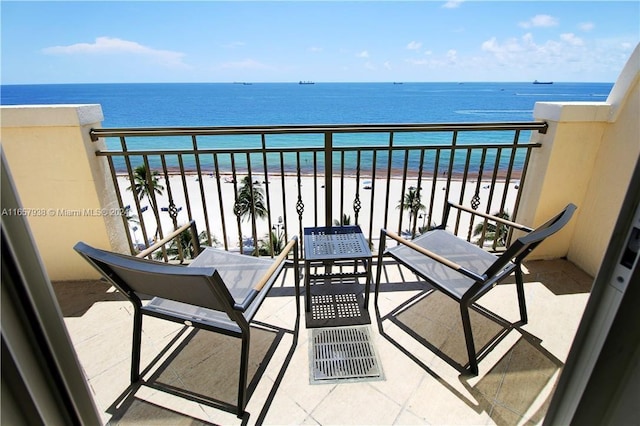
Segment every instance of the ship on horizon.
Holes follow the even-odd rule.
[[[543,82],[536,80],[535,81],[534,79],[533,84],[553,84],[553,82],[551,81]]]
[[[303,85],[316,84],[313,81],[299,81],[299,84]]]

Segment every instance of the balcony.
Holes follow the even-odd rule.
[[[547,408],[589,295],[594,279],[566,260],[527,262],[525,278],[530,321],[526,326],[509,329],[479,314],[474,319],[474,329],[479,338],[499,341],[480,361],[480,375],[476,377],[463,374],[435,353],[441,351],[456,362],[465,364],[466,355],[457,305],[438,293],[430,293],[416,285],[415,278],[395,265],[386,263],[377,319],[372,313],[373,341],[383,369],[384,381],[309,384],[309,351],[310,331],[301,319],[298,340],[294,340],[295,315],[292,274],[287,274],[267,298],[257,317],[261,326],[253,329],[254,337],[259,336],[250,376],[253,386],[244,421],[253,424],[512,424],[524,422],[541,423]],[[54,282],[54,288],[76,351],[92,390],[104,423],[121,424],[189,423],[241,424],[235,415],[220,408],[221,403],[233,404],[235,400],[238,362],[234,348],[237,340],[151,318],[144,322],[142,359],[144,384],[129,386],[131,323],[131,304],[102,281]],[[514,283],[505,283],[479,300],[480,304],[510,323],[519,320]],[[400,314],[391,310],[406,301],[420,300]],[[268,362],[264,371],[256,371],[258,362]],[[421,342],[421,338],[438,346],[430,349]],[[407,333],[407,328],[412,328],[416,334]]]
[[[480,376],[468,377],[443,359],[464,364],[460,325],[446,314],[457,310],[437,294],[425,291],[408,272],[392,262],[373,266],[384,269],[379,311],[372,315],[372,328],[385,380],[313,385],[309,383],[309,332],[302,323],[296,340],[292,274],[286,274],[259,313],[263,338],[256,355],[266,362],[254,365],[251,397],[244,420],[252,424],[314,423],[321,424],[511,424],[543,420],[589,298],[640,150],[636,133],[639,104],[637,51],[605,103],[537,103],[532,123],[462,129],[452,125],[395,125],[391,127],[207,129],[163,129],[167,138],[185,138],[193,145],[178,152],[135,149],[132,139],[149,137],[156,130],[101,129],[102,112],[99,106],[2,107],[3,150],[15,182],[38,251],[54,289],[71,342],[103,423],[241,423],[224,408],[229,380],[219,363],[237,364],[225,355],[228,343],[211,334],[152,320],[145,322],[143,344],[144,384],[131,386],[128,381],[131,324],[130,307],[117,292],[97,280],[94,272],[70,249],[77,240],[129,254],[189,219],[194,219],[211,244],[215,235],[221,248],[252,254],[257,241],[273,229],[291,236],[306,226],[329,223],[348,215],[363,228],[375,250],[377,231],[384,226],[411,237],[439,218],[444,199],[477,204],[482,211],[508,211],[517,221],[535,225],[571,201],[579,206],[577,215],[566,229],[536,250],[526,266],[525,283],[530,322],[524,326],[509,326],[518,319],[514,285],[507,281],[480,299],[479,304],[502,319],[497,322],[479,314],[474,325],[481,339]],[[246,175],[250,190],[256,181],[266,192],[269,214],[262,220],[252,213],[247,221],[235,212],[239,184]],[[140,199],[130,191],[138,164],[157,172],[165,188],[162,196]],[[201,141],[232,133],[258,138],[257,146],[227,151],[200,145]],[[334,143],[340,133],[383,134],[383,146],[349,147]],[[397,133],[447,132],[445,144],[422,143],[413,148],[398,143]],[[303,148],[273,150],[267,141],[274,135],[296,137],[305,132],[319,136]],[[450,224],[462,238],[476,239],[490,251],[501,248],[471,234],[477,223],[470,221]],[[413,187],[425,209],[403,209],[403,198]],[[122,213],[127,207],[140,221],[137,231]],[[498,143],[472,138],[501,131]],[[194,158],[194,167],[183,165],[186,157]],[[115,137],[117,144],[106,144],[107,137]],[[46,143],[60,143],[53,151]]]

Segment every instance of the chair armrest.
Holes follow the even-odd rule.
[[[533,231],[534,229],[518,223],[492,215],[480,212],[464,206],[450,202],[447,202],[450,206],[463,211],[486,218],[486,219],[501,223],[508,226],[515,228],[522,231],[529,232]]]
[[[397,235],[396,233],[382,229],[383,233],[400,243],[432,259],[476,281],[482,281],[486,280],[486,276],[480,275],[463,267],[460,265],[444,257],[439,255]]]
[[[135,256],[139,258],[143,258],[147,256],[163,246],[188,229],[192,229],[192,237],[195,232],[195,240],[197,240],[197,232],[195,226],[195,221],[190,221],[190,222],[180,227],[173,231],[162,239],[158,241],[151,246],[142,251]]]
[[[271,279],[275,273],[286,259],[292,250],[297,250],[298,240],[298,236],[293,236],[291,240],[287,244],[279,255],[257,283],[256,283],[251,291],[241,304],[236,303],[233,308],[242,312],[246,311],[256,297],[264,287]]]
[[[285,260],[292,249],[292,248],[297,247],[297,243],[298,241],[297,236],[293,236],[291,240],[287,244],[271,266],[265,273],[261,280],[254,286],[254,290],[261,291],[265,284],[270,280],[272,275]]]

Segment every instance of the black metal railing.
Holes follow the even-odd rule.
[[[132,254],[184,223],[195,220],[203,243],[251,254],[276,254],[290,233],[303,234],[303,227],[336,223],[360,225],[373,247],[380,228],[394,229],[410,238],[439,221],[447,198],[487,212],[516,216],[531,150],[541,145],[529,142],[528,131],[546,132],[547,124],[543,122],[502,123],[322,125],[91,129],[91,139],[106,138],[107,148],[96,153],[107,160],[120,205],[129,213],[123,218]],[[479,223],[472,217],[458,217],[450,225],[454,231],[470,240],[477,235],[479,245],[491,240],[494,249],[504,242],[498,231]]]

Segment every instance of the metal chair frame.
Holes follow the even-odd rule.
[[[94,248],[80,241],[73,247],[134,305],[134,315],[131,372],[130,378],[132,383],[140,381],[140,362],[142,323],[143,314],[239,338],[241,339],[241,348],[237,406],[236,414],[241,418],[247,403],[247,390],[250,332],[250,323],[284,266],[289,253],[293,251],[293,264],[297,315],[300,316],[300,300],[298,254],[298,239],[294,236],[258,282],[249,291],[245,298],[240,302],[234,299],[215,267],[189,267],[162,263],[140,258],[118,254]],[[200,316],[163,309],[159,304],[154,304],[155,300],[176,302],[203,309],[202,312],[214,313],[213,317]],[[141,299],[147,296],[154,296],[151,302],[145,305]],[[251,257],[228,253],[249,260]],[[147,249],[142,255],[148,255],[152,250]],[[157,244],[152,247],[156,249],[161,246]],[[167,237],[162,242],[166,244]]]
[[[448,201],[445,211],[442,224],[412,241],[404,239],[392,232],[382,228],[380,236],[380,244],[377,267],[374,303],[377,310],[379,289],[384,256],[390,256],[416,274],[431,285],[459,303],[469,362],[469,370],[473,375],[478,375],[478,362],[473,339],[469,309],[476,301],[509,275],[515,273],[516,287],[522,325],[528,323],[521,263],[541,242],[561,229],[568,223],[576,209],[575,205],[569,204],[563,211],[535,229],[498,217],[480,212]],[[524,232],[527,234],[517,239],[500,255],[495,257],[495,261],[485,271],[474,271],[450,260],[420,245],[421,240],[434,231],[444,231],[451,208],[455,208],[513,228]],[[460,297],[456,292],[417,270],[415,266],[398,254],[394,253],[393,248],[386,249],[386,241],[387,237],[417,252],[474,281],[472,285]],[[484,250],[467,241],[468,246],[478,250]],[[456,237],[450,234],[452,239]]]

